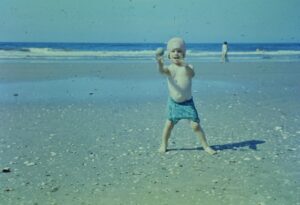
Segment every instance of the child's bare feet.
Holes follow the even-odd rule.
[[[217,153],[217,152],[210,147],[208,146],[209,147],[205,147],[204,149],[208,154],[213,155]]]
[[[158,152],[163,153],[165,153],[167,150],[166,145],[162,144],[158,150]]]

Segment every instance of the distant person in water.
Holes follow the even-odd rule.
[[[200,125],[200,120],[196,109],[194,103],[192,96],[192,78],[194,77],[195,73],[192,65],[186,64],[184,60],[186,52],[186,48],[184,40],[176,37],[169,40],[167,45],[168,57],[172,63],[168,66],[164,66],[163,59],[163,49],[161,48],[157,50],[156,54],[156,58],[158,65],[159,72],[167,76],[168,88],[169,92],[168,107],[168,118],[165,124],[162,135],[162,141],[159,150],[159,152],[163,153],[167,152],[168,141],[170,137],[172,129],[176,123],[180,120],[184,119],[189,120],[191,126],[193,130],[198,137],[205,151],[210,154],[214,154],[217,152],[208,145],[205,134],[203,130]]]
[[[222,45],[222,51],[221,55],[222,61],[223,63],[228,62],[228,43],[225,41]]]

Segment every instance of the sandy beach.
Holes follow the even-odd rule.
[[[193,97],[209,142],[219,153],[213,157],[204,152],[187,122],[183,121],[176,126],[171,136],[168,153],[162,155],[157,152],[161,138],[161,134],[166,117],[167,87],[166,79],[159,74],[154,63],[0,63],[0,169],[0,203],[11,205],[28,204],[39,205],[43,204],[72,205],[76,204],[143,205],[195,204],[212,205],[216,204],[237,205],[300,205],[300,127],[300,62],[210,63],[194,63],[196,74],[193,83]]]

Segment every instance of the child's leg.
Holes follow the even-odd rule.
[[[210,154],[216,154],[216,151],[214,150],[208,145],[206,137],[204,132],[199,123],[192,121],[191,122],[191,126],[193,130],[199,139],[205,151],[209,153]]]
[[[162,142],[159,149],[159,152],[163,153],[167,151],[168,141],[170,137],[172,129],[173,129],[174,125],[170,120],[167,120],[165,124],[165,126],[163,130],[162,138]]]

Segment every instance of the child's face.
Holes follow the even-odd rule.
[[[169,54],[169,57],[171,61],[172,62],[178,65],[180,65],[182,62],[184,58],[184,51],[180,48],[175,48],[171,50]]]

